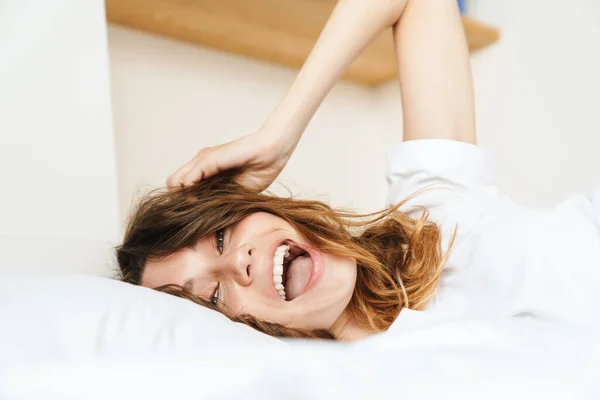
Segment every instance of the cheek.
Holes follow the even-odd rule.
[[[292,312],[293,318],[291,325],[298,328],[311,329],[329,329],[342,314],[346,309],[353,295],[356,282],[357,274],[356,263],[353,259],[336,257],[327,255],[325,258],[325,270],[321,282],[310,291],[306,293],[306,298],[297,304]],[[301,296],[298,300],[302,300]]]
[[[356,263],[354,259],[331,256],[329,255],[325,257],[325,268],[321,284],[315,294],[317,298],[330,308],[332,312],[343,312],[350,301],[355,289],[357,274],[357,270]]]
[[[351,300],[355,289],[357,276],[357,269],[355,260],[347,258],[337,258],[334,260],[335,264],[333,267],[335,273],[332,280],[329,282],[330,288],[329,288],[334,294],[334,302],[332,305],[332,311],[341,314],[347,307]]]
[[[331,260],[327,260],[327,264],[330,268],[335,279],[333,283],[341,289],[345,291],[353,292],[356,283],[357,271],[356,260],[349,258],[335,257],[331,257]]]

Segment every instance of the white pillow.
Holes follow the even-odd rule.
[[[179,391],[185,394],[202,382],[202,393],[237,395],[244,392],[245,385],[231,386],[231,374],[246,378],[247,384],[254,385],[261,381],[253,380],[253,361],[262,354],[277,353],[277,349],[289,346],[280,340],[261,333],[245,325],[232,322],[221,314],[180,298],[148,289],[105,278],[87,275],[2,271],[0,277],[0,398],[48,399],[53,398],[169,398]]]
[[[110,279],[87,275],[18,273],[11,272],[0,275],[0,316],[11,323],[4,324],[1,335],[0,354],[3,361],[26,359],[30,360],[59,359],[106,356],[113,354],[123,355],[144,354],[162,352],[173,354],[180,352],[201,354],[202,350],[226,342],[234,346],[239,342],[245,345],[280,346],[282,341],[256,331],[244,325],[231,322],[222,314],[177,297]]]
[[[461,399],[543,398],[547,400],[567,398],[576,389],[585,398],[599,394],[600,339],[592,331],[574,332],[571,327],[553,327],[525,319],[501,321],[444,321],[413,329],[399,326],[389,332],[352,345],[326,341],[299,341],[292,344],[257,332],[246,326],[233,323],[220,314],[180,298],[103,278],[79,275],[0,273],[0,399],[30,399],[237,398],[251,399],[312,398],[380,398],[395,397],[437,399],[460,393]]]

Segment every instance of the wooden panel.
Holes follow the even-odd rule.
[[[299,69],[310,51],[337,0],[106,0],[106,11],[109,22],[176,39]],[[343,79],[367,85],[375,85],[394,79],[397,74],[391,28],[374,42],[349,68]],[[498,39],[498,32],[469,19],[465,19],[465,27],[471,49],[478,49]]]
[[[480,49],[498,40],[500,35],[498,30],[478,22],[468,17],[463,17],[463,24],[465,31],[469,48],[472,52]]]

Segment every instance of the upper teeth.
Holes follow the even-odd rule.
[[[281,245],[276,249],[273,260],[274,264],[273,271],[273,281],[278,292],[280,296],[284,300],[286,300],[285,288],[282,283],[283,267],[283,261],[285,257],[289,256],[289,246],[285,245]]]

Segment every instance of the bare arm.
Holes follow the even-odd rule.
[[[276,108],[267,121],[267,126],[273,127],[273,133],[295,136],[294,147],[304,130],[321,103],[341,75],[366,47],[380,35],[382,31],[397,22],[404,10],[407,0],[340,0],[336,6],[312,51],[283,100]]]
[[[431,138],[451,139],[476,144],[473,88],[468,49],[457,5],[455,0],[410,0],[394,31],[403,109],[404,140]]]
[[[473,88],[468,49],[456,0],[420,0],[380,1],[342,0],[338,4],[311,54],[285,98],[269,119],[268,123],[297,138],[295,144],[318,107],[339,76],[359,54],[370,43],[387,27],[393,24],[403,108],[404,140],[431,138],[452,139],[472,143],[476,143]]]
[[[176,171],[167,181],[168,186],[190,185],[231,168],[244,168],[237,180],[246,186],[259,191],[268,187],[276,178],[288,161],[306,127],[327,94],[345,70],[371,42],[377,38],[386,27],[394,26],[404,117],[404,139],[445,138],[475,143],[473,94],[467,47],[457,5],[455,0],[339,0],[310,55],[284,98],[271,114],[260,130],[229,143],[203,149],[189,162]]]
[[[238,177],[238,182],[257,191],[266,189],[276,178],[288,161],[306,127],[327,94],[348,66],[356,59],[363,49],[379,36],[382,31],[396,23],[402,14],[408,0],[339,0],[323,31],[305,63],[284,98],[271,114],[261,129],[256,132],[231,142],[216,146],[204,148],[189,162],[180,167],[167,181],[169,187],[188,186],[226,170],[233,168],[243,168],[242,172]]]

